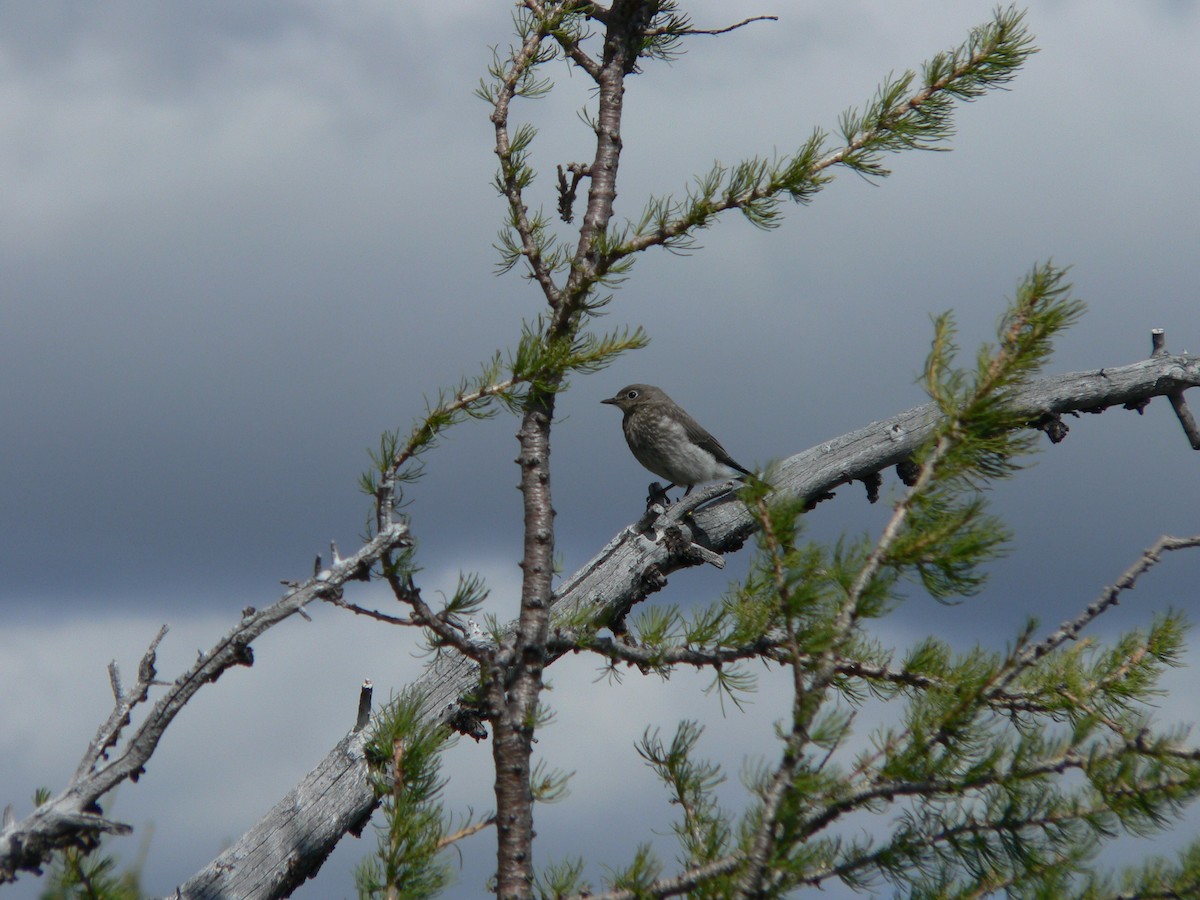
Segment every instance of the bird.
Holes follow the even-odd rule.
[[[618,407],[623,413],[622,427],[629,448],[635,457],[647,470],[671,482],[665,490],[684,485],[686,497],[696,484],[742,475],[756,477],[731,457],[719,441],[698,423],[660,388],[645,384],[630,384],[620,390],[616,395],[600,402]]]

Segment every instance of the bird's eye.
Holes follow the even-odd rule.
[[[639,395],[639,392],[636,390],[631,390],[626,393],[626,398],[630,400],[636,399]]]

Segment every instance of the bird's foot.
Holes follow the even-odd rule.
[[[666,508],[672,504],[667,492],[671,488],[675,486],[674,484],[669,484],[664,488],[659,482],[652,482],[648,488],[648,493],[646,505],[648,509],[656,504]]]

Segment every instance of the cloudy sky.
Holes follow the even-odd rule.
[[[510,30],[510,2],[69,2],[0,4],[0,575],[0,801],[24,815],[35,787],[62,788],[109,705],[106,665],[115,658],[130,674],[160,624],[170,624],[159,671],[171,678],[234,623],[242,607],[267,605],[330,544],[354,548],[368,508],[355,483],[381,430],[407,426],[429,396],[513,343],[540,297],[519,274],[496,277],[493,243],[504,210],[493,189],[489,111],[471,92]],[[894,175],[878,186],[846,174],[770,234],[732,218],[703,235],[704,249],[686,258],[659,252],[642,259],[612,304],[607,325],[644,325],[653,343],[565,394],[553,438],[559,551],[571,572],[639,513],[647,477],[623,448],[617,413],[597,402],[632,380],[661,384],[748,465],[788,455],[923,401],[914,379],[928,345],[930,314],[954,308],[967,349],[986,338],[1019,279],[1038,260],[1067,265],[1090,314],[1061,341],[1053,371],[1119,366],[1148,355],[1150,328],[1165,327],[1170,349],[1200,348],[1195,252],[1200,240],[1194,167],[1200,12],[1191,0],[1132,3],[1036,0],[1027,17],[1042,49],[1012,86],[960,111],[953,153],[893,156]],[[870,96],[879,81],[959,42],[991,13],[993,0],[930,3],[702,2],[685,4],[705,27],[760,13],[780,17],[720,38],[695,38],[682,59],[630,79],[617,214],[636,218],[648,193],[678,192],[715,161],[786,151]],[[360,679],[397,689],[422,669],[410,637],[316,608],[313,623],[290,621],[260,640],[255,668],[226,675],[178,717],[140,784],[122,788],[111,810],[139,830],[115,849],[129,860],[152,829],[145,886],[166,893],[247,828],[352,725]],[[1003,646],[1030,614],[1052,625],[1081,608],[1161,533],[1200,533],[1198,458],[1161,400],[1140,416],[1116,411],[1071,422],[1071,437],[992,498],[1017,535],[984,596],[950,609],[915,596],[881,634],[902,647],[931,626],[959,646]],[[728,715],[693,682],[596,684],[586,661],[556,675],[558,720],[539,745],[551,763],[576,771],[571,802],[539,812],[540,859],[587,850],[593,862],[619,864],[647,834],[609,824],[627,819],[665,829],[672,813],[630,749],[642,729],[695,715],[711,722],[705,751],[731,763],[731,804],[743,756],[772,753],[768,727],[786,700],[767,682],[745,719]],[[513,419],[499,419],[453,433],[411,496],[426,590],[450,589],[461,570],[485,573],[498,617],[514,614],[520,537]],[[588,133],[575,113],[591,99],[583,79],[557,66],[558,93],[513,115],[540,126],[533,201],[553,206],[553,164],[588,159]],[[1195,612],[1200,556],[1169,558],[1098,632],[1111,635],[1173,605]],[[448,760],[455,806],[490,809],[489,748],[459,745]],[[886,511],[847,489],[809,518],[814,537],[876,528]],[[348,840],[300,897],[352,895],[351,865],[370,843]],[[684,572],[657,598],[684,603],[715,597],[730,576]],[[492,852],[486,837],[465,850],[462,895],[478,895]],[[1194,716],[1194,703],[1165,698],[1164,719]],[[1200,687],[1191,669],[1179,671],[1177,698]],[[5,896],[33,897],[38,883],[27,876]]]

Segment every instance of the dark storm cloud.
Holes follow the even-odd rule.
[[[382,56],[383,35],[359,34],[365,23],[303,7],[278,15],[214,7],[179,14],[135,5],[81,13],[57,34],[30,12],[4,32],[25,50],[7,61],[12,132],[0,144],[11,190],[1,253],[7,280],[2,347],[4,442],[3,531],[12,598],[46,588],[59,597],[77,596],[72,572],[86,571],[93,587],[107,590],[126,580],[129,565],[152,585],[199,573],[220,558],[223,569],[280,577],[332,537],[351,543],[362,523],[363,505],[352,486],[379,431],[410,421],[410,398],[458,376],[463,363],[443,352],[450,345],[475,358],[496,349],[494,339],[459,335],[453,311],[496,292],[488,261],[454,267],[456,282],[444,277],[455,247],[489,245],[495,227],[462,214],[491,173],[486,153],[464,154],[469,126],[457,124],[427,93],[428,79],[393,43]],[[88,524],[70,570],[53,563],[60,552],[44,538],[67,521]],[[340,471],[335,484],[312,474],[328,465]],[[448,214],[440,228],[427,227],[433,209]],[[465,98],[474,79],[462,76],[456,86]],[[443,169],[430,176],[434,149]],[[497,308],[496,331],[509,317]]]

